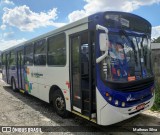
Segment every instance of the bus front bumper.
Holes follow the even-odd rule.
[[[108,103],[100,110],[99,119],[97,124],[102,125],[109,125],[125,120],[134,116],[142,112],[151,108],[154,102],[155,94],[151,99],[147,101],[140,104],[136,105],[132,107],[126,108],[121,108],[113,106]],[[141,104],[145,104],[144,108],[140,109],[141,110],[137,110],[136,107]]]

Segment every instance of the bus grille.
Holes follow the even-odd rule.
[[[106,84],[107,85],[112,89],[119,91],[128,92],[136,91],[140,91],[150,87],[154,84],[154,77],[150,77],[152,78],[148,78],[140,80],[128,82],[111,82],[107,81]]]

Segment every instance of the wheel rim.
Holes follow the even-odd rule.
[[[64,101],[62,97],[57,97],[55,101],[56,108],[60,111],[63,111],[64,109]]]

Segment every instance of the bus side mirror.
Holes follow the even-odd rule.
[[[108,38],[108,34],[104,33],[100,33],[99,38],[100,51],[104,51],[105,53],[103,55],[96,59],[96,63],[99,63],[100,62],[108,56],[108,49],[109,43]]]
[[[102,51],[106,51],[104,52],[108,51],[109,42],[108,39],[108,35],[105,33],[100,33],[99,38],[99,42],[101,52]]]
[[[103,55],[96,59],[96,63],[99,63],[100,62],[108,56],[108,52],[109,42],[108,33],[108,29],[107,28],[97,24],[96,26],[96,30],[103,30],[106,32],[104,33],[100,33],[99,36],[99,41],[100,51],[106,52],[103,54]]]

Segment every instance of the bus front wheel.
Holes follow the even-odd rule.
[[[64,97],[60,90],[56,90],[53,95],[53,105],[55,110],[58,115],[64,118],[68,117],[69,115],[69,113],[66,109],[66,105]]]

